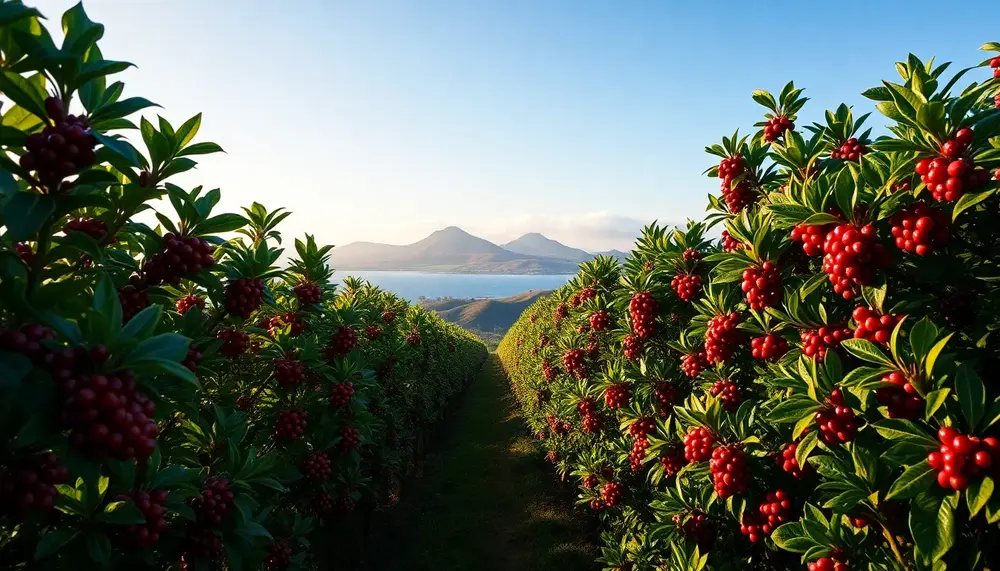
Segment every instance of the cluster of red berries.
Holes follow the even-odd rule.
[[[610,314],[605,310],[599,310],[590,315],[588,320],[591,328],[595,331],[602,331],[608,329],[611,324]]]
[[[329,402],[330,406],[334,408],[341,408],[347,405],[355,395],[355,389],[350,380],[342,383],[334,384],[330,387]]]
[[[759,505],[757,514],[745,513],[742,521],[741,532],[748,537],[751,542],[756,543],[768,536],[780,525],[790,519],[792,504],[789,496],[783,489],[766,493],[764,501]]]
[[[713,527],[709,521],[706,514],[699,512],[693,512],[681,526],[683,519],[680,514],[673,516],[673,522],[680,527],[681,534],[688,540],[697,544],[700,550],[708,550],[714,542],[715,538]]]
[[[549,362],[543,362],[542,371],[543,369],[543,375],[546,381],[549,382],[553,381],[559,370],[557,367],[553,367]]]
[[[342,426],[340,431],[341,441],[340,445],[342,451],[347,452],[351,451],[360,444],[361,438],[360,431],[355,427],[348,425]]]
[[[797,442],[791,442],[783,447],[780,453],[776,458],[777,464],[786,472],[798,479],[802,479],[811,469],[811,465],[806,463],[805,467],[800,467],[796,458]]]
[[[52,511],[58,492],[55,486],[65,482],[68,476],[68,470],[60,463],[56,454],[49,452],[17,460],[0,473],[0,514],[6,514],[18,520],[23,519],[29,511]]]
[[[638,472],[641,468],[650,444],[648,440],[644,437],[640,437],[635,440],[628,457],[630,467],[633,473]]]
[[[704,349],[707,363],[724,363],[731,358],[742,341],[744,335],[737,327],[741,321],[739,313],[734,312],[727,314],[717,315],[709,321],[705,336]]]
[[[270,335],[275,336],[286,327],[290,328],[288,334],[291,337],[297,337],[306,331],[306,324],[298,312],[290,312],[284,314],[272,317],[267,323],[267,328]]]
[[[612,409],[622,408],[628,404],[630,397],[630,384],[626,382],[609,385],[605,390],[605,401],[607,406]]]
[[[260,279],[252,278],[231,279],[227,284],[225,290],[225,306],[228,312],[239,316],[243,319],[247,319],[261,306],[264,292],[264,284]]]
[[[626,359],[631,360],[636,360],[640,358],[642,354],[643,346],[642,340],[638,336],[631,334],[627,334],[623,339],[623,352]]]
[[[597,412],[595,400],[586,397],[577,404],[577,410],[582,419],[583,428],[584,432],[591,433],[598,432],[601,428],[601,423],[600,418]]]
[[[641,340],[650,337],[654,334],[656,318],[659,312],[659,303],[653,296],[651,292],[645,291],[634,293],[629,304],[629,310],[634,332]]]
[[[742,283],[741,288],[751,309],[758,310],[776,305],[781,301],[783,293],[781,275],[776,265],[769,261],[765,261],[758,267],[752,267],[745,269],[742,275]]]
[[[303,409],[297,408],[292,408],[279,411],[275,425],[275,439],[278,441],[285,441],[294,442],[304,436],[308,423],[308,412]]]
[[[688,462],[698,462],[709,460],[712,456],[715,443],[715,437],[707,428],[701,427],[696,427],[689,430],[683,439],[684,449],[684,456]]]
[[[365,336],[369,341],[376,341],[381,338],[382,333],[382,329],[376,325],[367,325],[364,330]]]
[[[883,344],[888,344],[892,333],[898,323],[905,317],[888,314],[880,315],[872,309],[864,306],[858,306],[853,310],[852,315],[856,324],[856,328],[853,334],[854,338],[860,338]]]
[[[420,346],[421,342],[421,338],[419,332],[415,330],[413,330],[406,336],[405,340],[407,344],[412,347]]]
[[[852,137],[840,143],[838,147],[831,152],[831,158],[848,161],[860,162],[861,156],[868,152],[868,147],[860,142],[857,138]]]
[[[206,301],[204,297],[192,294],[190,294],[180,297],[176,303],[176,310],[181,315],[185,315],[187,312],[195,307],[204,310],[206,306]]]
[[[196,567],[191,564],[191,558],[213,561],[223,550],[223,543],[221,537],[213,531],[209,529],[198,529],[189,533],[186,539],[186,546],[185,553],[181,559],[181,571],[193,571]]]
[[[731,213],[738,213],[755,202],[758,196],[752,185],[748,175],[753,174],[747,172],[745,162],[742,156],[737,155],[722,160],[719,165],[718,172],[721,182],[721,192]],[[734,185],[733,183],[737,178],[741,179]]]
[[[990,66],[993,70],[993,78],[1000,78],[1000,56],[990,59]]]
[[[686,376],[693,378],[697,377],[709,364],[706,353],[703,351],[698,351],[684,356],[681,362],[681,366]]]
[[[268,554],[264,560],[267,571],[283,571],[287,569],[291,566],[291,560],[293,552],[285,539],[275,538],[267,548]]]
[[[698,261],[702,259],[703,255],[698,249],[689,248],[684,250],[682,254],[682,258],[685,262],[689,263],[693,263]]]
[[[659,382],[654,385],[653,393],[656,402],[659,406],[659,413],[662,418],[667,418],[672,412],[672,408],[678,400],[678,393],[677,389],[673,384],[666,382]]]
[[[25,264],[31,265],[34,259],[35,253],[33,248],[28,242],[19,242],[14,244],[14,248],[16,253]]]
[[[328,359],[343,358],[357,347],[358,343],[358,337],[355,329],[348,326],[340,326],[331,338],[328,344],[324,355]]]
[[[48,125],[40,132],[28,136],[25,142],[26,152],[20,157],[19,165],[27,171],[35,171],[38,180],[52,192],[61,190],[60,185],[64,178],[74,175],[78,171],[94,164],[96,156],[94,150],[98,141],[90,132],[85,118],[66,114],[63,102],[59,99],[52,97],[45,100],[46,113],[53,124]]]
[[[819,439],[827,445],[833,445],[852,441],[856,435],[857,427],[857,421],[853,410],[847,406],[840,388],[835,388],[826,400],[826,408],[816,412],[814,418],[819,429]]]
[[[710,469],[713,480],[714,489],[720,498],[724,499],[736,494],[746,493],[751,479],[745,452],[735,446],[722,446],[715,449],[712,453],[710,463]]]
[[[80,232],[90,237],[96,241],[100,241],[106,237],[108,233],[108,228],[106,223],[100,220],[92,218],[86,219],[74,219],[70,220],[63,226],[62,231],[67,234],[71,232]]]
[[[308,280],[305,280],[293,286],[292,290],[301,305],[311,305],[319,302],[322,296],[323,291],[320,286]]]
[[[230,488],[230,484],[227,479],[214,476],[210,476],[204,482],[200,494],[191,499],[190,504],[199,523],[208,527],[220,526],[234,503],[234,494]]]
[[[931,468],[938,470],[937,481],[942,488],[962,491],[968,487],[969,479],[981,476],[992,464],[992,457],[1000,453],[1000,440],[993,437],[980,438],[961,434],[952,427],[941,427],[938,432],[939,441],[942,443],[940,449],[928,455],[928,462]]]
[[[185,275],[194,275],[200,273],[202,269],[214,266],[213,246],[205,240],[194,236],[181,236],[171,233],[166,233],[162,239],[162,251],[154,254],[145,261],[142,268],[142,272],[149,285],[158,285],[164,282],[176,287]]]
[[[791,240],[801,242],[803,251],[808,256],[816,256],[823,253],[823,247],[827,234],[833,229],[834,225],[830,224],[818,225],[811,225],[799,224],[794,227],[790,234]]]
[[[901,250],[921,256],[929,255],[936,249],[948,241],[950,221],[947,215],[923,202],[916,202],[906,208],[894,214],[889,220],[891,227],[891,233],[895,240],[896,246]]]
[[[835,292],[839,294],[845,299],[853,299],[857,294],[856,286],[867,285],[873,282],[878,271],[888,265],[889,258],[882,244],[878,242],[874,226],[869,224],[859,227],[847,223],[838,225],[826,235],[823,247],[824,254],[823,269],[827,274]]]
[[[326,452],[320,451],[315,451],[303,461],[303,466],[302,471],[311,481],[320,482],[328,480],[332,474],[331,462]]]
[[[822,557],[807,564],[807,571],[849,571],[850,569],[847,563],[840,559],[831,556],[829,557]]]
[[[589,474],[582,478],[582,486],[587,489],[591,489],[599,483],[599,477],[595,474]]]
[[[785,114],[773,117],[767,121],[764,130],[764,135],[765,141],[770,142],[774,141],[780,137],[785,131],[789,131],[794,129],[794,124]]]
[[[216,338],[224,341],[218,352],[227,357],[232,358],[245,354],[250,348],[250,336],[245,332],[237,330],[231,327],[227,327],[217,331]]]
[[[161,534],[169,525],[166,518],[167,510],[165,506],[168,496],[168,491],[160,489],[155,489],[148,492],[138,492],[132,496],[134,503],[145,519],[144,524],[131,524],[126,526],[124,530],[124,539],[128,545],[140,548],[146,548],[158,542]],[[119,500],[123,500],[127,497],[120,497]]]
[[[956,133],[954,138],[945,142],[940,149],[940,156],[935,158],[925,158],[917,162],[915,169],[931,193],[934,199],[940,202],[955,202],[965,193],[990,181],[990,172],[980,167],[975,166],[971,160],[962,156],[974,139],[974,132],[968,128],[963,128]]]
[[[571,430],[571,426],[568,422],[560,420],[559,418],[554,415],[548,415],[547,419],[547,423],[553,433],[560,435],[565,435]]]
[[[546,460],[554,464],[559,461],[559,456],[558,452],[554,450],[549,450],[546,455]]]
[[[632,437],[636,439],[641,439],[645,438],[656,430],[656,425],[654,419],[647,417],[642,417],[629,424],[629,432]]]
[[[395,321],[397,317],[395,312],[390,309],[386,309],[388,310],[383,311],[381,318],[383,322],[388,325],[392,325]]]
[[[660,457],[660,463],[666,476],[674,476],[689,463],[685,457],[684,448],[678,445],[668,449],[664,455]]]
[[[584,365],[583,361],[584,357],[584,351],[581,349],[575,348],[569,350],[563,355],[562,360],[563,366],[568,374],[575,375],[579,377],[582,376]]]
[[[679,273],[672,278],[671,286],[681,300],[687,302],[693,301],[701,290],[702,286],[701,276],[693,273]]]
[[[625,488],[623,484],[619,482],[607,482],[600,490],[602,500],[607,507],[614,507],[619,505],[624,496]]]
[[[143,277],[133,273],[126,285],[118,288],[117,292],[123,315],[123,323],[127,322],[142,310],[150,306],[150,302],[148,296],[148,285]]]
[[[282,388],[293,389],[302,383],[305,378],[306,367],[304,362],[290,358],[276,358],[273,362],[273,368],[275,377]]]
[[[181,362],[182,365],[193,372],[197,371],[204,354],[193,344],[189,346],[188,353]]]
[[[731,252],[744,249],[746,246],[740,241],[732,237],[727,230],[722,230],[722,247],[725,252]]]
[[[761,360],[771,361],[775,361],[779,359],[788,351],[789,346],[786,339],[776,334],[769,334],[751,339],[751,351],[753,358]]]
[[[122,460],[149,457],[155,448],[158,427],[154,417],[157,408],[153,402],[137,390],[133,374],[128,369],[103,374],[99,369],[107,359],[107,348],[97,345],[89,349],[81,346],[75,349],[65,348],[49,354],[46,359],[62,396],[60,420],[71,431],[70,442],[91,458],[100,459],[110,456]]]
[[[578,294],[581,303],[596,299],[597,295],[597,290],[592,287],[586,287],[582,288]]]
[[[832,326],[828,325],[824,325],[819,328],[814,330],[808,330],[800,332],[800,339],[803,345],[802,350],[803,354],[810,357],[821,359],[825,358],[826,353],[828,349],[834,349],[838,348],[843,340],[851,338],[854,335],[851,329],[841,325]]]
[[[569,309],[566,303],[559,303],[556,307],[554,311],[554,319],[557,323],[563,319],[568,316]]]
[[[719,399],[723,408],[724,409],[731,412],[737,410],[742,400],[742,396],[739,387],[733,382],[729,380],[717,380],[710,389],[711,394]]]
[[[923,406],[924,400],[902,372],[895,371],[881,377],[883,381],[890,382],[892,386],[879,388],[875,392],[877,400],[886,406],[889,418],[896,418],[915,419],[919,417]]]
[[[45,339],[52,339],[56,336],[52,331],[43,325],[30,323],[22,325],[18,330],[4,329],[0,328],[0,348],[5,350],[23,355],[36,362],[42,362],[48,353],[48,349],[42,344]]]

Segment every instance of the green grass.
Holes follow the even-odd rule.
[[[381,571],[480,571],[503,570],[534,571],[582,571],[598,568],[593,562],[597,554],[588,517],[572,504],[572,494],[558,484],[550,465],[546,463],[536,442],[528,434],[496,356],[492,354],[458,406],[443,436],[426,457],[420,477],[411,484],[409,493],[392,509],[376,514],[373,526],[374,540],[366,569]]]

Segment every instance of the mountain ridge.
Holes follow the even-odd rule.
[[[365,241],[354,242],[332,249],[330,256],[330,265],[338,270],[353,271],[419,271],[437,273],[515,274],[573,274],[577,272],[579,263],[594,259],[595,255],[580,249],[570,247],[537,233],[528,233],[502,246],[471,234],[453,225],[433,232],[426,237],[411,244],[396,245]],[[624,253],[612,250],[614,257],[624,260]]]

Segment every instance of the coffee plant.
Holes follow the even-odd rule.
[[[485,347],[476,338],[391,294],[354,278],[337,287],[327,263],[330,246],[319,246],[311,235],[295,240],[290,263],[278,266],[283,238],[278,225],[291,213],[254,203],[239,213],[216,213],[220,190],[184,189],[170,181],[195,167],[196,157],[222,151],[214,142],[196,142],[201,115],[175,126],[162,117],[135,119],[137,113],[156,106],[149,99],[124,95],[124,85],[110,78],[132,64],[105,59],[98,45],[104,31],[78,4],[61,16],[62,40],[50,33],[38,11],[17,2],[0,2],[0,399],[0,566],[4,569],[184,570],[328,569],[348,559],[363,518],[356,515],[392,501],[424,435],[485,358]]]
[[[557,471],[579,485],[579,504],[593,511],[603,524],[603,562],[608,570],[791,569],[827,570],[996,569],[1000,564],[1000,492],[994,493],[1000,467],[1000,381],[993,375],[1000,362],[1000,252],[997,248],[1000,196],[1000,43],[989,43],[987,60],[949,76],[949,65],[923,61],[912,55],[895,66],[901,78],[864,91],[887,123],[883,135],[864,128],[869,117],[843,105],[808,123],[803,90],[790,83],[777,95],[755,90],[752,98],[767,110],[755,133],[728,137],[706,149],[716,163],[705,174],[721,179],[721,195],[710,197],[708,218],[673,230],[650,224],[623,265],[605,257],[584,264],[570,283],[527,309],[497,350],[533,430],[555,454]],[[711,228],[721,229],[721,241],[706,239]],[[599,329],[590,317],[602,310]]]

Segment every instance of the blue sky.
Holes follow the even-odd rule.
[[[535,0],[321,0],[294,2],[203,0],[94,0],[84,3],[91,18],[108,26],[102,46],[106,58],[131,60],[139,67],[123,74],[127,95],[143,95],[163,105],[163,114],[176,125],[198,111],[205,113],[200,138],[220,143],[229,153],[206,158],[196,172],[178,182],[221,187],[228,210],[256,201],[293,210],[284,233],[313,232],[322,242],[340,244],[357,240],[408,243],[451,223],[498,242],[535,230],[582,248],[626,247],[636,228],[651,220],[674,221],[700,217],[717,182],[700,175],[713,161],[702,148],[761,119],[764,111],[749,98],[754,88],[778,91],[791,78],[812,98],[803,112],[807,121],[821,120],[823,111],[844,102],[863,112],[874,108],[858,93],[896,75],[892,64],[912,52],[963,67],[981,62],[980,44],[998,39],[995,18],[967,16],[990,13],[987,1],[962,1],[960,10],[929,2],[714,2]],[[54,22],[73,2],[63,0],[28,1]]]

